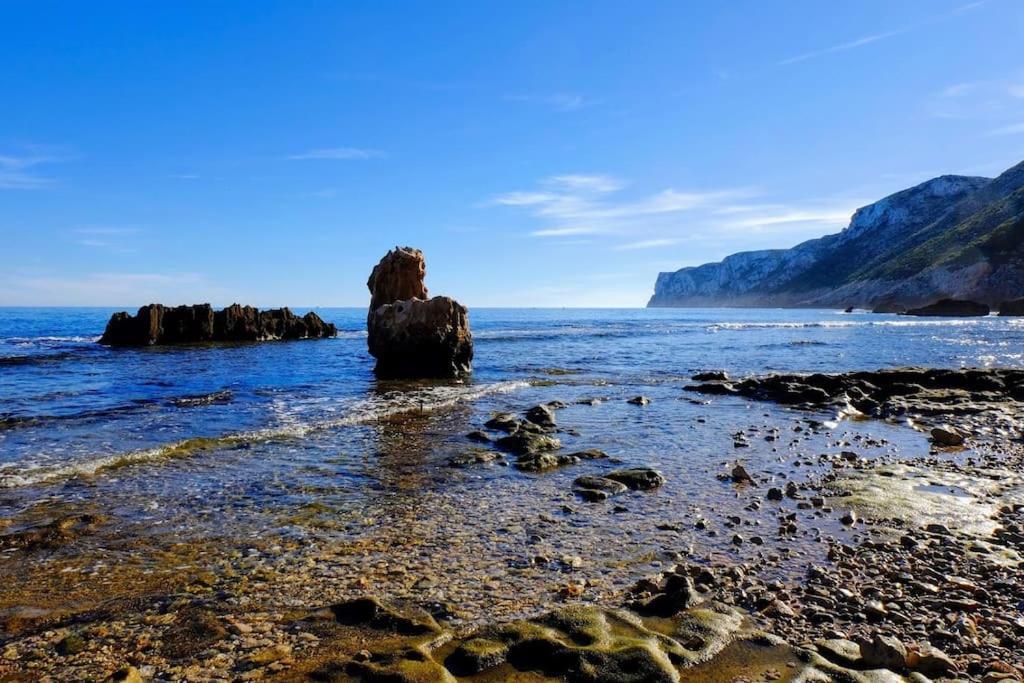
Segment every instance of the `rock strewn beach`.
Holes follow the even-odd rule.
[[[840,375],[791,375],[730,382],[725,374],[703,374],[704,386],[729,387],[728,392],[805,406],[774,424],[754,424],[732,436],[734,454],[742,454],[758,441],[771,445],[793,439],[783,464],[808,476],[779,482],[777,467],[765,471],[730,458],[719,479],[735,492],[735,507],[656,521],[630,519],[627,509],[651,494],[638,482],[637,499],[576,496],[580,503],[537,507],[518,522],[537,529],[510,548],[526,564],[501,581],[488,580],[478,550],[495,543],[441,522],[447,542],[410,573],[398,544],[308,547],[300,543],[251,543],[250,548],[148,541],[173,564],[161,579],[127,565],[100,571],[101,585],[72,579],[89,565],[90,550],[47,563],[44,574],[32,569],[34,561],[102,531],[103,517],[83,514],[3,535],[7,561],[23,568],[23,579],[10,582],[1,604],[46,604],[51,611],[7,610],[1,670],[35,679],[78,680],[118,675],[167,680],[385,680],[502,679],[514,674],[580,680],[734,680],[736,676],[786,681],[822,675],[849,681],[948,679],[998,681],[1019,679],[1024,638],[1018,565],[1024,548],[1023,452],[1019,444],[1018,371],[909,369]],[[596,571],[588,554],[545,554],[546,537],[567,543],[579,520],[600,517],[630,535],[637,523],[657,526],[660,571],[637,577],[636,568]],[[872,453],[882,444],[874,437],[840,436],[838,426],[816,418],[822,407],[847,416],[853,400],[873,401],[875,416],[941,422],[964,438],[961,446],[935,439],[931,454]],[[484,429],[574,440],[575,428],[558,416],[569,404],[554,400],[516,413],[476,418]],[[615,458],[585,458],[570,449],[564,462],[575,478],[621,483]],[[755,548],[754,554],[701,556],[684,539],[688,533],[727,540],[739,551]],[[411,521],[401,542],[417,544],[439,536],[421,521]],[[465,580],[476,573],[483,581],[449,592],[464,599],[435,600],[453,574]],[[522,493],[546,490],[548,468],[539,468]],[[492,466],[501,456],[464,462],[459,472]],[[491,592],[486,611],[472,607],[480,588]],[[595,409],[630,395],[579,404]],[[659,481],[656,474],[637,474],[630,482]],[[540,454],[561,455],[561,445],[548,444]],[[379,557],[372,570],[362,558]],[[932,489],[952,492],[928,499]]]

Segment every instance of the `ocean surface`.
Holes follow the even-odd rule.
[[[604,464],[585,463],[541,476],[493,465],[450,468],[448,459],[486,449],[464,438],[496,411],[519,412],[539,402],[558,400],[569,406],[557,412],[566,449],[602,448],[619,464],[656,466],[669,478],[659,493],[635,497],[612,529],[596,517],[580,518],[559,542],[559,550],[620,562],[623,532],[637,545],[649,540],[652,519],[729,505],[736,495],[713,476],[737,457],[732,433],[802,419],[786,409],[731,398],[709,401],[683,390],[693,372],[721,368],[734,375],[784,371],[839,371],[907,365],[948,366],[1020,366],[1024,361],[1024,321],[1004,318],[926,319],[821,310],[681,310],[473,309],[470,314],[475,343],[474,374],[464,382],[377,382],[366,347],[364,309],[316,309],[341,330],[336,340],[111,350],[96,343],[113,309],[0,308],[0,516],[21,525],[48,518],[56,507],[99,511],[109,523],[93,543],[108,544],[113,537],[219,538],[229,545],[278,538],[340,543],[373,537],[381,552],[403,542],[402,529],[416,529],[417,544],[460,538],[479,555],[472,571],[500,575],[521,539],[504,539],[512,518],[530,519],[539,510],[579,504],[571,494],[571,479]],[[881,423],[871,429],[887,449],[928,451],[923,436],[908,428]],[[754,466],[770,468],[788,439],[756,441],[739,455]],[[638,408],[625,400],[642,393],[652,401]],[[579,404],[590,397],[603,400],[599,406]]]

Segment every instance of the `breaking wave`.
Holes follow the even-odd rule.
[[[96,457],[72,463],[32,466],[7,466],[0,468],[0,488],[12,488],[44,484],[136,464],[188,457],[204,451],[246,448],[256,443],[301,438],[317,432],[370,423],[405,413],[442,410],[459,404],[473,401],[492,394],[509,393],[531,385],[525,381],[505,381],[476,386],[449,387],[430,387],[408,391],[394,391],[353,402],[342,416],[304,421],[294,420],[274,427],[213,437],[195,437],[150,448]]]

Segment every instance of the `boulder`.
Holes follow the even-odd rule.
[[[865,641],[860,644],[860,653],[863,665],[869,668],[883,668],[898,672],[906,667],[907,651],[904,645],[897,638],[875,634],[871,641]]]
[[[1013,300],[1005,301],[1000,304],[999,311],[999,316],[1024,316],[1024,298]]]
[[[649,490],[660,487],[665,481],[665,477],[658,471],[651,468],[643,467],[631,468],[614,470],[603,475],[606,478],[623,484],[632,490]]]
[[[315,313],[309,312],[300,318],[287,308],[260,311],[253,307],[234,304],[216,313],[208,303],[188,306],[167,307],[160,304],[150,304],[141,308],[134,316],[126,312],[119,312],[112,315],[100,340],[101,344],[112,346],[142,346],[235,341],[255,341],[333,337],[338,333],[334,324],[326,323]]]
[[[943,299],[926,306],[906,310],[905,315],[939,317],[958,317],[987,316],[990,312],[989,305],[965,300]]]
[[[473,348],[467,309],[452,298],[440,296],[427,299],[427,290],[424,284],[425,262],[421,251],[407,247],[390,250],[374,268],[367,282],[372,297],[367,319],[369,352],[377,359],[375,371],[379,376],[392,378],[435,377],[456,377],[471,371]]]

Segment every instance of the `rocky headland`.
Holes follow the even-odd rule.
[[[845,230],[784,249],[736,253],[718,262],[659,274],[648,306],[853,307],[871,309],[881,305],[888,309],[919,307],[944,298],[966,299],[997,307],[1003,301],[1019,298],[1024,286],[1024,162],[993,178],[943,175],[856,210]]]
[[[429,297],[425,283],[425,259],[419,249],[397,247],[386,254],[372,271],[367,283],[371,298],[367,320],[369,352],[377,359],[375,373],[384,378],[453,378],[470,372],[473,355],[473,344],[467,309],[449,296]]]
[[[323,338],[336,336],[337,330],[334,324],[324,322],[315,312],[309,312],[300,317],[287,308],[265,310],[234,304],[216,312],[208,303],[170,307],[159,304],[150,304],[140,308],[134,316],[126,312],[119,312],[112,315],[100,340],[100,344],[123,347],[221,342],[245,342]]]

